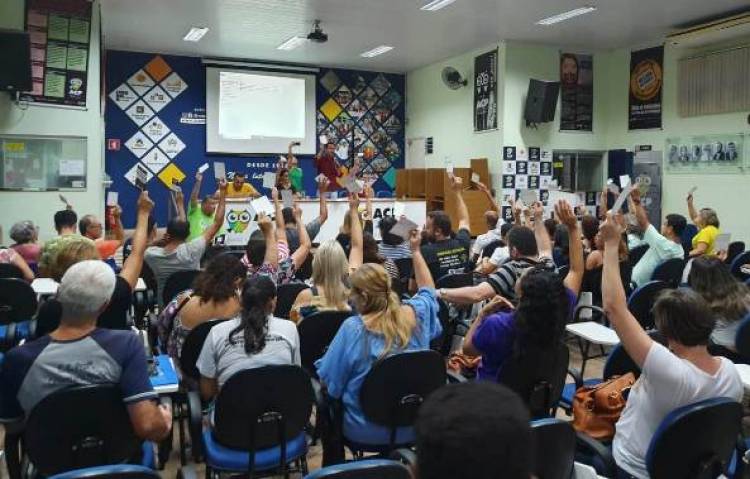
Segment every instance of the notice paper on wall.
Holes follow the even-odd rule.
[[[714,248],[716,252],[723,251],[727,251],[731,240],[731,233],[724,233],[718,235],[715,240]]]
[[[214,175],[215,179],[219,180],[227,178],[226,177],[226,170],[225,163],[221,162],[214,162]]]
[[[269,189],[274,187],[276,182],[276,176],[274,172],[264,172],[263,177],[263,182],[262,184],[264,188],[269,188]]]
[[[111,191],[107,193],[107,197],[106,204],[108,206],[116,206],[118,203],[118,192],[112,191]]]
[[[59,176],[85,176],[85,160],[73,159],[59,159]]]

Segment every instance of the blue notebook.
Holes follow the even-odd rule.
[[[156,374],[150,376],[150,380],[153,387],[172,385],[178,384],[179,380],[176,372],[168,355],[164,354],[153,357],[156,363]]]

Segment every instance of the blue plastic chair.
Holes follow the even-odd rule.
[[[393,460],[379,459],[370,459],[329,466],[318,470],[306,476],[305,479],[411,479],[410,469],[399,462]]]
[[[663,281],[670,285],[672,288],[676,288],[680,284],[685,267],[686,261],[680,258],[673,258],[663,262],[657,266],[652,274],[651,281]]]
[[[123,464],[117,465],[99,466],[75,470],[55,475],[47,479],[106,479],[110,478],[115,479],[159,479],[160,475],[155,471],[147,467],[135,465]]]
[[[4,351],[18,344],[20,340],[30,338],[34,328],[30,321],[37,311],[37,298],[30,284],[23,280],[14,278],[0,279],[0,351]]]
[[[653,329],[655,327],[653,315],[651,311],[656,299],[661,292],[666,289],[670,289],[670,285],[662,281],[649,281],[633,291],[628,299],[628,308],[633,315],[645,330]]]
[[[546,479],[571,479],[574,466],[576,447],[576,434],[570,422],[554,418],[537,419],[531,422],[532,437],[536,454],[536,458],[534,466],[534,476]]]
[[[681,242],[686,258],[688,254],[692,249],[692,240],[694,236],[698,233],[698,229],[696,225],[692,224],[687,224],[683,231],[681,235]]]

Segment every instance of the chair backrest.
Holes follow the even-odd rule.
[[[621,376],[629,372],[634,374],[636,379],[640,376],[641,370],[628,354],[624,347],[620,343],[613,348],[607,357],[603,370],[602,379],[607,380],[615,376]],[[666,340],[658,330],[654,330],[647,332],[652,340],[666,346]]]
[[[738,355],[747,360],[750,360],[750,313],[748,313],[741,321],[736,332],[735,341],[735,348]]]
[[[570,479],[574,467],[576,447],[576,434],[570,422],[563,421],[554,417],[531,421],[532,438],[535,446],[534,476],[541,479]]]
[[[300,353],[302,366],[312,377],[317,377],[314,363],[324,355],[343,322],[354,314],[352,311],[322,311],[310,315],[302,320],[298,325],[298,332],[300,340]]]
[[[569,265],[562,265],[564,266],[560,266],[557,270],[557,272],[561,279],[564,279],[567,275],[570,269]]]
[[[730,270],[732,275],[743,281],[750,278],[750,275],[742,273],[741,268],[744,265],[750,263],[750,251],[746,251],[741,253],[735,257],[731,264]]]
[[[501,240],[495,240],[486,245],[482,250],[481,254],[482,258],[490,258],[494,252],[498,247],[502,247],[505,243]]]
[[[141,442],[134,434],[120,388],[114,385],[89,385],[67,388],[51,394],[39,402],[29,414],[24,435],[25,450],[30,460],[41,474],[48,475],[80,468],[120,463],[133,458],[140,450]]]
[[[188,270],[184,271],[179,271],[174,273],[167,278],[162,293],[162,300],[164,305],[166,305],[176,296],[183,291],[191,288],[194,280],[201,271],[196,270]]]
[[[665,289],[670,289],[670,285],[662,281],[651,281],[644,284],[633,291],[628,299],[628,308],[633,315],[639,322],[644,329],[652,329],[655,327],[652,309],[658,295]]]
[[[409,468],[397,461],[384,459],[367,459],[353,462],[334,465],[322,468],[304,477],[304,479],[408,479],[412,478]]]
[[[683,271],[685,268],[685,260],[678,258],[672,258],[662,263],[656,267],[652,275],[651,281],[663,281],[669,284],[671,287],[676,288],[681,282]]]
[[[16,265],[7,263],[0,263],[0,279],[5,278],[9,278],[24,279],[23,272]]]
[[[48,479],[149,479],[159,479],[160,475],[155,471],[144,466],[125,464],[111,465],[87,468],[66,472],[49,477]]]
[[[413,425],[419,408],[428,395],[446,383],[446,367],[442,356],[434,350],[423,350],[397,353],[375,363],[364,379],[359,396],[360,403],[365,417],[371,422],[392,429],[391,442],[395,441],[395,428]]]
[[[455,288],[469,286],[473,285],[473,272],[467,272],[465,273],[461,273],[451,274],[445,275],[439,278],[436,282],[436,288]]]
[[[742,241],[734,241],[729,244],[727,251],[727,256],[724,263],[731,265],[732,262],[737,256],[745,251],[745,243]]]
[[[520,354],[508,358],[500,370],[498,376],[498,382],[507,386],[518,394],[528,407],[533,418],[548,417],[559,400],[565,384],[569,360],[569,352],[567,346],[561,341],[550,351],[529,350]]]
[[[202,323],[191,330],[185,339],[182,347],[179,360],[180,368],[182,374],[196,381],[200,378],[200,373],[196,366],[197,361],[209,332],[213,327],[226,321],[225,319],[219,319]]]
[[[300,367],[291,365],[278,365],[240,371],[229,378],[220,391],[215,404],[213,435],[217,442],[227,447],[243,451],[254,451],[268,448],[285,443],[299,435],[309,420],[314,399],[310,378]]]
[[[681,244],[685,253],[686,258],[692,249],[692,240],[694,236],[698,233],[698,229],[696,225],[689,223],[684,229],[681,235]]]
[[[310,288],[307,284],[300,282],[293,283],[281,284],[277,289],[277,296],[276,307],[274,312],[274,316],[285,319],[289,319],[291,309],[299,293],[303,290]]]
[[[634,267],[643,256],[650,247],[648,244],[643,244],[635,247],[630,250],[628,255],[630,263]]]
[[[14,278],[5,278],[0,280],[0,325],[12,323],[32,319],[37,310],[37,298],[30,284],[23,280]]]
[[[411,258],[400,258],[395,260],[394,260],[399,272],[399,277],[407,279],[411,277],[413,268],[413,263]]]
[[[665,417],[652,437],[646,456],[646,465],[650,476],[656,478],[668,477],[679,478],[713,478],[721,474],[730,459],[741,431],[742,415],[742,408],[741,404],[729,398],[712,398],[676,409]]]

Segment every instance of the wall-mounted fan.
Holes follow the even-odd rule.
[[[449,89],[453,90],[457,90],[467,85],[468,84],[468,80],[462,77],[462,76],[454,67],[446,66],[442,71],[441,77],[443,82]]]

